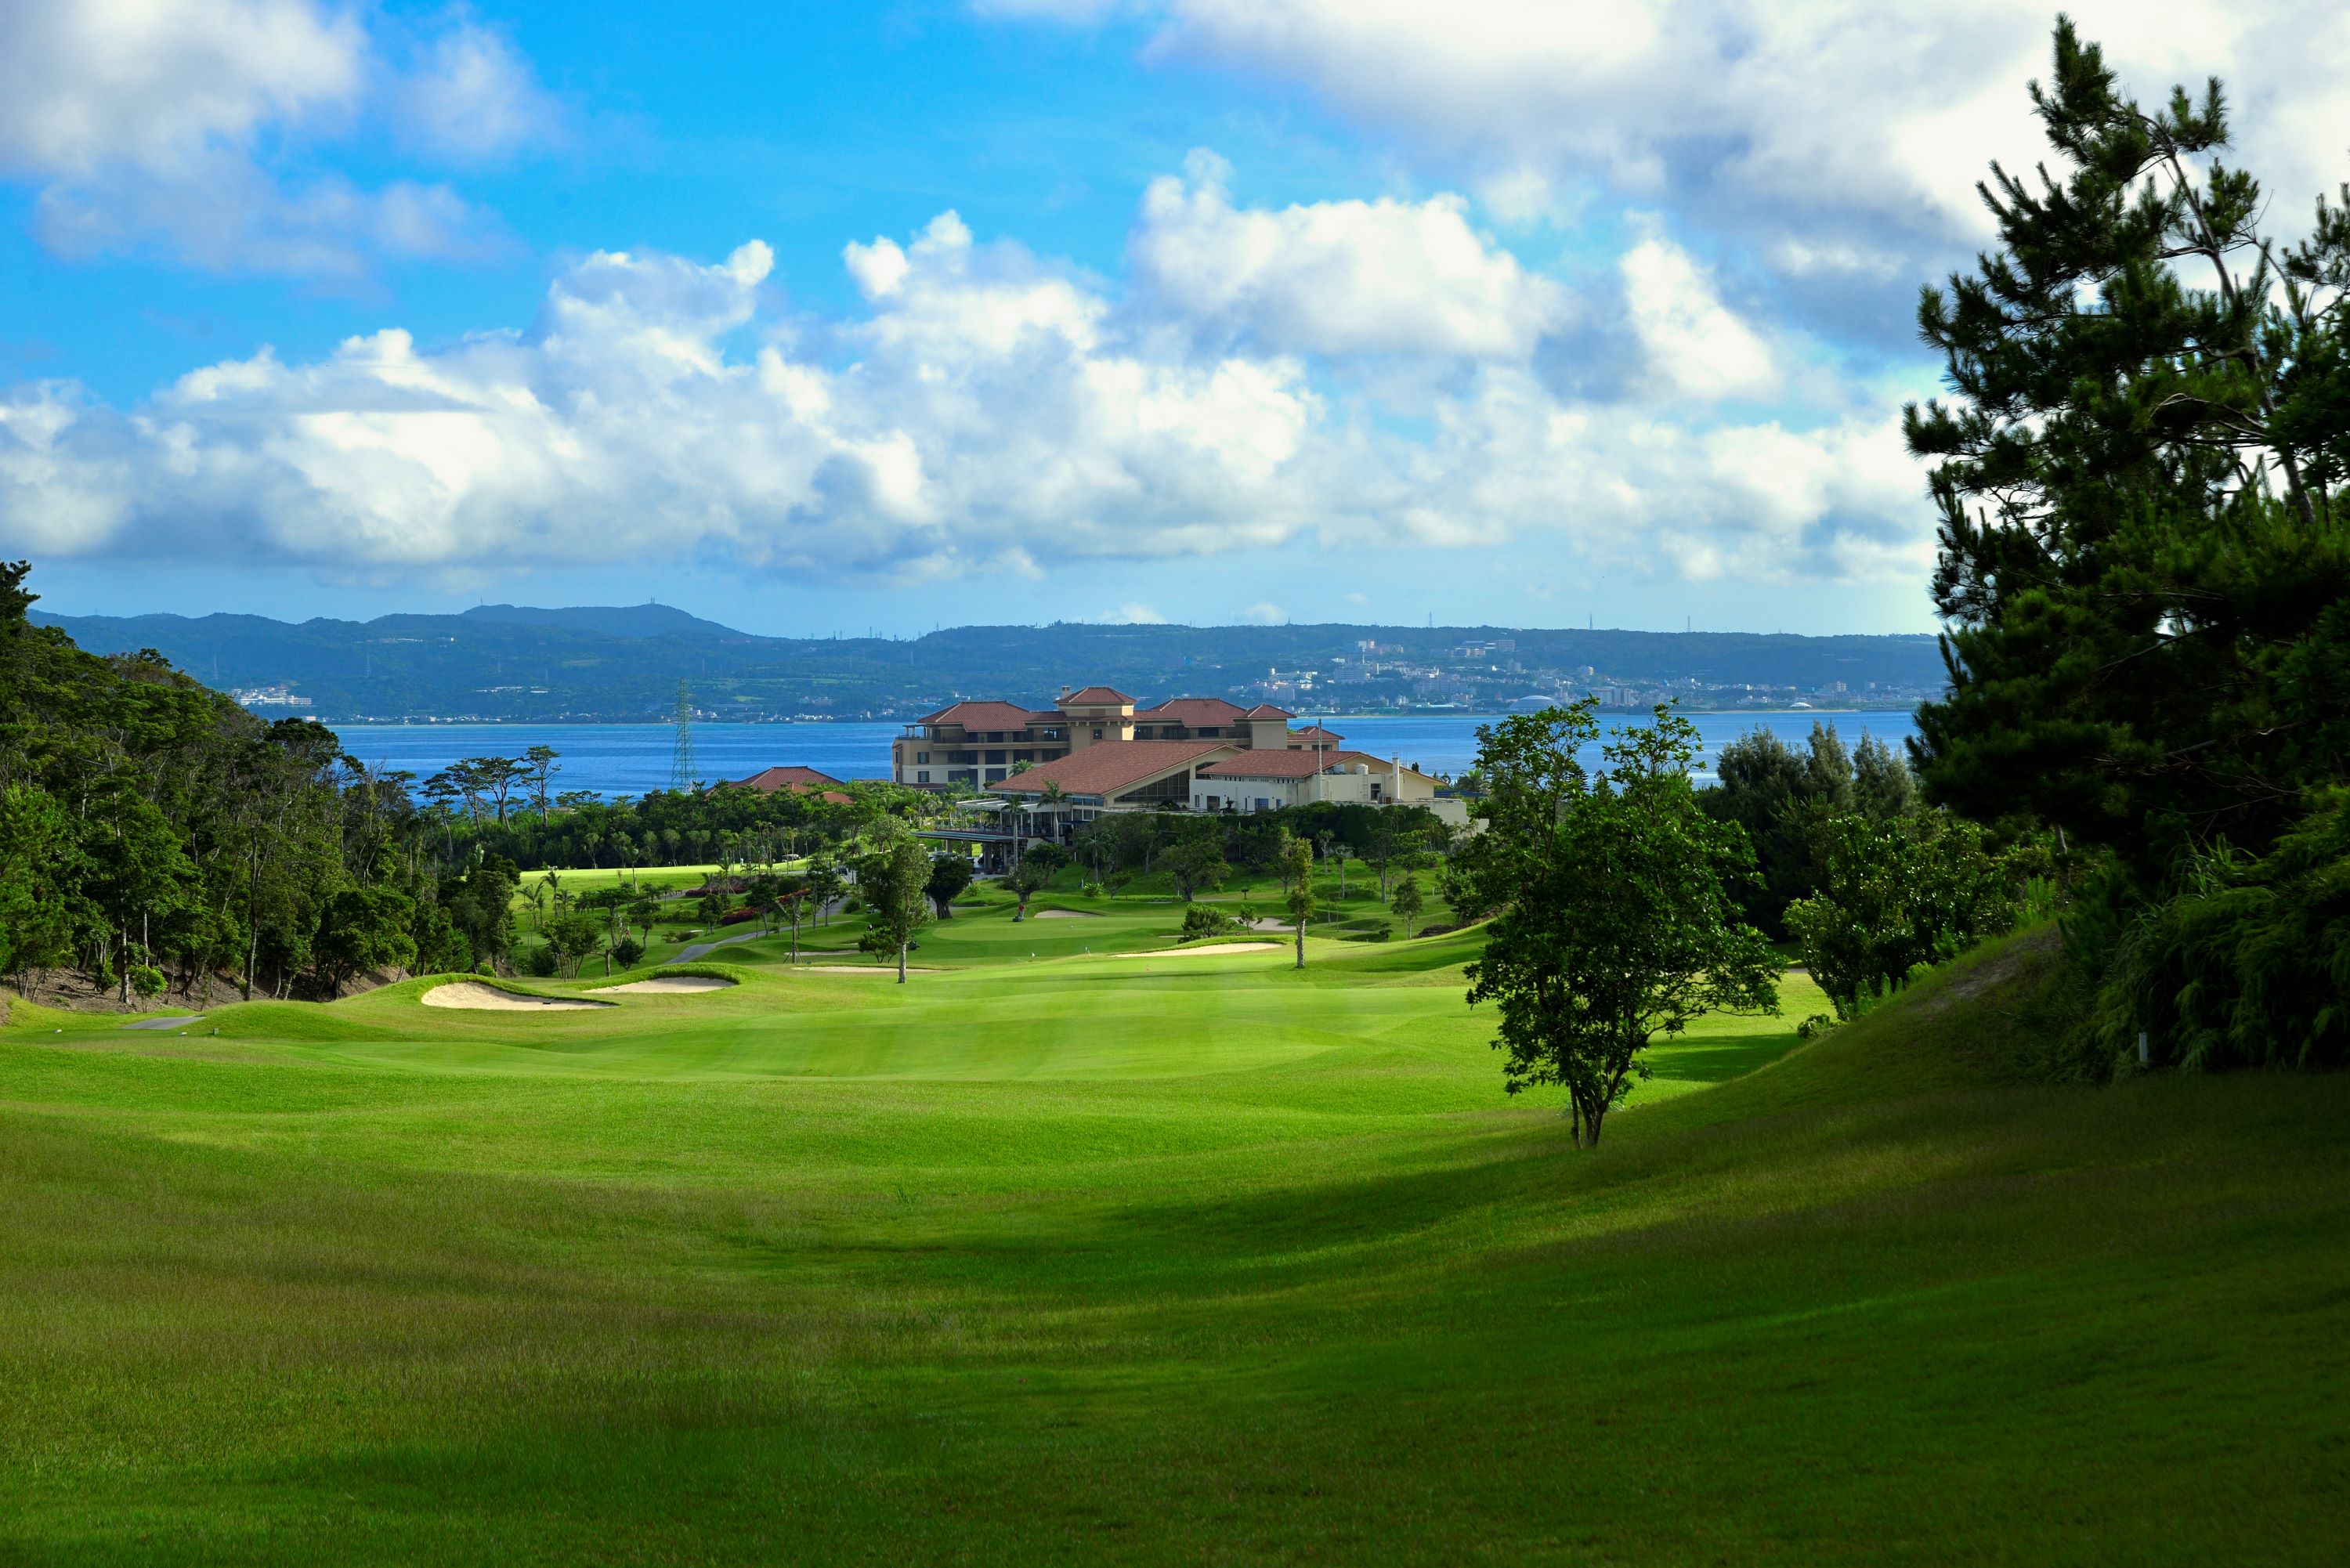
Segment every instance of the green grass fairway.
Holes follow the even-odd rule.
[[[325,1007],[256,1002],[155,1033],[18,1004],[0,1038],[0,1563],[937,1562],[2339,1562],[2350,1522],[2350,1078],[2248,1076],[2064,1090],[1998,1082],[2029,950],[1979,954],[1859,1023],[1799,1047],[1792,1024],[1824,1004],[1798,978],[1778,1020],[1714,1020],[1671,1045],[1597,1152],[1572,1150],[1555,1103],[1511,1102],[1459,976],[1475,933],[1369,944],[1315,937],[1302,973],[1285,953],[1160,954],[1180,909],[1116,900],[1102,919],[1020,922],[989,907],[926,932],[915,981],[789,970],[780,937],[720,951],[734,989],[539,1014],[426,1008],[413,981]],[[595,995],[602,979],[517,989]]]

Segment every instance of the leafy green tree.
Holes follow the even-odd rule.
[[[1712,819],[1699,805],[1686,772],[1697,748],[1694,726],[1662,707],[1649,728],[1624,732],[1606,748],[1607,775],[1590,784],[1560,741],[1574,733],[1577,711],[1555,709],[1496,726],[1478,762],[1523,844],[1482,863],[1480,889],[1500,909],[1482,955],[1468,968],[1470,1003],[1497,1002],[1509,1093],[1551,1083],[1566,1088],[1577,1143],[1596,1146],[1605,1116],[1648,1069],[1640,1055],[1659,1033],[1674,1034],[1710,1011],[1776,1012],[1776,964],[1762,932],[1740,923],[1725,881],[1747,869],[1751,856],[1742,829]]]
[[[1867,1002],[1903,987],[1919,966],[1939,963],[2013,926],[2013,877],[1987,849],[1980,826],[1938,811],[1882,821],[1849,812],[1826,818],[1815,827],[1817,858],[1825,872],[1822,891],[1789,905],[1786,917],[1812,977],[1830,997],[1840,1018],[1856,1018]]]
[[[1552,833],[1588,785],[1578,751],[1599,737],[1596,699],[1586,699],[1572,704],[1510,716],[1477,731],[1483,792],[1473,809],[1487,829],[1463,838],[1449,859],[1444,885],[1445,897],[1463,920],[1476,920],[1498,912],[1534,878],[1536,865]]]
[[[1916,781],[1905,758],[1876,736],[1865,736],[1853,755],[1852,799],[1856,809],[1873,821],[1883,822],[1908,815],[1918,809]]]
[[[970,887],[974,876],[969,857],[960,853],[947,853],[935,857],[924,889],[940,920],[951,919],[951,903]]]
[[[1052,843],[1039,843],[1026,846],[1011,877],[1011,883],[1019,899],[1014,919],[1015,924],[1025,918],[1028,903],[1033,895],[1045,888],[1070,860],[1069,852]]]
[[[1174,881],[1179,895],[1185,903],[1191,902],[1198,893],[1220,888],[1231,876],[1231,867],[1223,857],[1220,843],[1211,836],[1202,834],[1186,837],[1157,857],[1159,864]],[[1312,846],[1308,845],[1305,850],[1310,859]]]
[[[79,853],[71,819],[57,800],[32,784],[12,784],[0,792],[0,975],[63,964],[71,955],[80,895]],[[16,586],[0,575],[0,596]]]
[[[819,922],[828,921],[828,910],[841,897],[847,885],[838,862],[829,851],[820,850],[810,857],[806,874],[809,898],[813,900]]]
[[[1423,908],[1423,897],[1416,874],[1407,872],[1396,888],[1390,900],[1390,908],[1405,920],[1408,940],[1414,935],[1414,922]]]
[[[1287,835],[1280,841],[1277,853],[1282,866],[1283,881],[1286,889],[1285,906],[1295,926],[1295,968],[1305,968],[1305,930],[1316,908],[1313,878],[1314,857],[1313,844],[1307,839]]]
[[[551,918],[545,926],[546,946],[555,958],[560,973],[567,978],[576,978],[583,962],[604,950],[607,940],[607,926],[602,917],[593,910],[577,909]]]
[[[2339,1068],[2350,1060],[2350,789],[2325,792],[2302,823],[2281,837],[2269,856],[2254,857],[2220,842],[2175,873],[2174,890],[2135,922],[2126,940],[2108,942],[2117,958],[2102,979],[2093,1016],[2094,1044],[2109,1061],[2134,1059],[2137,1037],[2147,1039],[2149,1061],[2199,1069],[2230,1067]]]
[[[315,961],[332,994],[359,974],[381,969],[408,970],[415,965],[419,953],[411,929],[415,919],[414,902],[392,888],[355,887],[340,889],[326,899],[319,933],[313,948]]]
[[[1819,889],[1822,874],[1814,852],[1815,825],[1852,807],[1858,787],[1855,766],[1834,726],[1814,722],[1806,746],[1799,751],[1766,730],[1759,728],[1722,747],[1716,763],[1717,785],[1699,796],[1710,815],[1742,826],[1755,855],[1755,870],[1734,887],[1746,919],[1771,933],[1783,932],[1787,905]]]
[[[931,867],[931,854],[902,822],[887,817],[875,825],[868,837],[867,852],[858,859],[858,885],[868,912],[868,927],[860,943],[862,950],[896,957],[899,984],[906,982],[907,952],[913,938],[928,919],[926,888]]]
[[[1232,929],[1233,922],[1232,917],[1207,904],[1187,905],[1179,935],[1180,940],[1194,940],[1209,936],[1221,934]]]

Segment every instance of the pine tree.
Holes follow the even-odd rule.
[[[2150,881],[2183,846],[2220,838],[2261,850],[2301,814],[2310,784],[2341,774],[2350,751],[2350,555],[2341,491],[2350,462],[2350,376],[2340,332],[2345,284],[2350,284],[2350,211],[2320,201],[2312,238],[2287,252],[2262,229],[2265,198],[2252,176],[2219,161],[2228,139],[2220,84],[2148,113],[2121,92],[2097,48],[2059,22],[2052,81],[2031,95],[2062,171],[2024,179],[1995,165],[1982,193],[1999,224],[2000,248],[1920,301],[1920,330],[1944,355],[1952,400],[1907,410],[1911,450],[1938,461],[1931,485],[1942,518],[1934,599],[1948,623],[1949,696],[1921,711],[1916,755],[1929,796],[1988,821],[2021,812],[2118,854],[2131,876]]]

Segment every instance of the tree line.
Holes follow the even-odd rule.
[[[367,972],[459,971],[509,965],[516,944],[512,909],[525,867],[563,864],[746,863],[854,841],[875,825],[931,808],[928,800],[886,786],[850,785],[843,801],[729,788],[617,803],[551,792],[560,761],[543,747],[517,758],[472,759],[421,784],[410,774],[374,770],[347,754],[331,731],[304,718],[265,722],[147,652],[100,658],[79,649],[60,630],[31,624],[27,564],[0,562],[0,974],[21,981],[40,974],[127,1002],[175,993],[200,1004],[225,980],[245,997],[331,996]]]
[[[1582,1142],[1644,1071],[1641,1052],[1707,1011],[1775,1009],[1768,943],[1791,941],[1846,1018],[1939,962],[2037,912],[2058,913],[2064,959],[2049,1001],[2055,1070],[2095,1080],[2130,1064],[2336,1066],[2350,1051],[2350,184],[2338,206],[2320,197],[2303,239],[2277,235],[2258,180],[2227,162],[2226,100],[2217,79],[2149,111],[2122,91],[2098,48],[2059,20],[2049,81],[2029,89],[2054,159],[2029,178],[1994,165],[1981,192],[2000,235],[1974,269],[1921,291],[1919,330],[1942,353],[1949,397],[1907,409],[1904,429],[1940,514],[1935,597],[1949,690],[1920,711],[1907,760],[1869,741],[1852,754],[1824,727],[1803,753],[1760,733],[1724,749],[1715,790],[1690,787],[1694,732],[1670,711],[1617,737],[1594,777],[1575,758],[1597,731],[1589,703],[1513,718],[1480,732],[1482,833],[1453,858],[1455,907],[1494,917],[1485,952],[1469,967],[1470,1002],[1496,1004],[1510,1088],[1562,1085]]]

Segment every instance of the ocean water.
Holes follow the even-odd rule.
[[[421,779],[463,758],[484,755],[518,756],[533,745],[546,744],[561,754],[556,789],[588,790],[605,796],[633,796],[669,785],[676,735],[667,724],[411,724],[334,726],[347,751],[364,764],[411,772]],[[802,764],[844,779],[888,777],[890,742],[902,730],[898,722],[699,724],[691,731],[696,776],[710,781],[744,778],[774,764]],[[1311,716],[1344,736],[1349,747],[1440,774],[1456,774],[1471,765],[1477,746],[1475,731],[1494,716],[1448,713]],[[1803,710],[1781,712],[1693,713],[1703,748],[1694,773],[1701,784],[1711,782],[1711,763],[1722,745],[1759,727],[1801,746],[1815,722],[1834,725],[1848,748],[1867,733],[1897,746],[1917,732],[1908,712]],[[1610,716],[1609,727],[1638,722],[1639,715]],[[1583,760],[1595,768],[1601,761],[1595,746]]]

